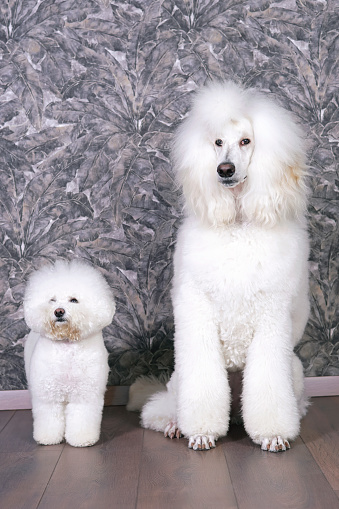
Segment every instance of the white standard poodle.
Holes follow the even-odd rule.
[[[307,402],[304,396],[303,367],[293,349],[302,336],[309,315],[308,284],[308,266],[309,244],[305,216],[307,192],[305,183],[306,165],[306,147],[301,131],[290,113],[259,92],[230,82],[210,84],[196,94],[191,111],[176,133],[173,150],[174,167],[185,198],[186,216],[179,231],[174,259],[174,276],[172,294],[175,323],[175,370],[165,390],[155,393],[142,408],[142,425],[171,437],[184,435],[193,450],[214,448],[216,439],[227,434],[231,404],[229,372],[243,370],[242,414],[245,428],[252,440],[264,450],[275,451],[286,450],[299,433],[300,418],[306,413]]]
[[[47,445],[60,443],[65,438],[70,445],[80,447],[93,445],[99,440],[104,398],[109,368],[107,359],[108,354],[103,341],[102,329],[111,323],[115,310],[115,303],[109,286],[99,271],[82,262],[75,260],[70,262],[58,261],[53,265],[46,266],[31,274],[26,288],[24,300],[24,314],[26,322],[31,330],[26,341],[24,353],[26,374],[31,395],[34,429],[33,436],[38,443]]]

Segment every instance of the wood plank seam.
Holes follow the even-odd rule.
[[[40,498],[36,508],[37,509],[42,501],[43,498],[48,488],[55,471],[60,460],[62,454],[64,450],[64,449],[65,448],[61,449],[60,453],[54,467],[48,480]]]

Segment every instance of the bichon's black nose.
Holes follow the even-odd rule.
[[[62,308],[57,308],[54,312],[55,316],[58,318],[62,317],[65,314],[65,310]]]
[[[235,172],[235,167],[233,163],[232,163],[224,162],[226,163],[221,163],[217,168],[217,172],[220,177],[223,178],[229,178],[233,176]]]

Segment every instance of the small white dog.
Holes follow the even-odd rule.
[[[27,284],[24,300],[24,314],[26,322],[31,330],[26,341],[24,353],[26,374],[31,395],[34,427],[34,438],[38,443],[47,445],[60,443],[64,438],[72,446],[81,447],[93,445],[99,440],[104,398],[109,368],[107,360],[108,354],[103,341],[102,329],[111,323],[115,310],[115,303],[109,286],[99,271],[84,263],[75,260],[71,262],[58,261],[52,266],[46,266],[32,273]]]
[[[179,231],[174,260],[174,275],[172,295],[175,323],[175,370],[165,390],[152,396],[142,409],[142,426],[163,432],[170,437],[184,435],[193,449],[208,449],[215,446],[215,441],[228,432],[230,407],[229,371],[243,370],[242,412],[245,428],[252,440],[264,450],[279,451],[290,447],[289,442],[298,435],[301,416],[305,415],[307,403],[304,397],[302,364],[294,352],[294,347],[301,338],[309,315],[308,286],[308,264],[309,244],[305,219],[307,193],[305,183],[306,163],[304,139],[291,114],[257,91],[228,82],[208,85],[196,95],[190,114],[182,123],[176,134],[173,151],[174,164],[186,203],[186,217]]]

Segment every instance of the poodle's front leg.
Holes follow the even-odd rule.
[[[218,333],[218,327],[211,304],[205,296],[198,292],[187,286],[180,291],[178,298],[174,300],[175,325],[176,329],[175,340],[176,369],[178,380],[177,421],[179,429],[189,440],[189,447],[195,449],[208,449],[215,446],[215,440],[227,434],[230,410],[230,390]]]
[[[243,389],[243,416],[245,428],[249,435],[255,443],[260,444],[262,449],[274,452],[290,448],[289,440],[293,440],[298,435],[300,416],[293,386],[293,372],[292,367],[293,357],[292,326],[289,312],[281,308],[272,310],[269,316],[265,313],[258,328],[248,351],[244,372]]]

